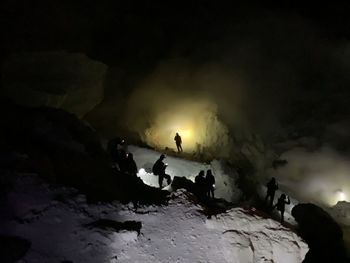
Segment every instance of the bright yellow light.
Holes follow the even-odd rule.
[[[332,205],[332,206],[337,204],[338,202],[345,201],[347,200],[347,196],[346,195],[342,190],[339,190],[335,192],[333,198],[331,198],[332,200],[330,201],[330,205]]]
[[[338,198],[337,196],[338,201],[345,201],[346,200],[346,196],[344,192],[343,191],[339,191],[338,194]]]
[[[143,139],[145,141],[150,145],[160,149],[169,148],[176,151],[176,145],[174,138],[177,132],[181,137],[183,151],[188,153],[199,152],[204,150],[205,148],[207,152],[214,151],[219,155],[220,152],[224,152],[223,150],[228,141],[228,134],[226,126],[220,122],[216,114],[216,106],[209,102],[205,101],[194,101],[193,100],[170,106],[166,109],[159,110],[159,111],[154,120],[144,132]]]
[[[187,140],[191,138],[192,136],[192,131],[191,129],[181,130],[181,129],[177,131],[181,137],[183,141],[184,140]]]

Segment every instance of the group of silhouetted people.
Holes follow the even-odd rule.
[[[137,166],[132,153],[127,153],[125,141],[117,137],[109,142],[108,146],[114,166],[117,169],[124,174],[136,176],[138,172]],[[266,184],[267,190],[265,201],[271,210],[277,208],[281,215],[281,223],[284,223],[285,204],[290,204],[289,196],[282,194],[278,199],[276,204],[274,204],[275,193],[278,189],[278,185],[275,178],[273,176],[270,181]],[[214,199],[215,182],[215,178],[210,169],[206,173],[202,169],[195,178],[195,184],[197,187],[199,195],[208,197]],[[170,175],[166,174],[166,170],[167,164],[163,162],[166,157],[164,154],[161,154],[152,167],[152,171],[154,175],[158,176],[159,189],[163,187],[163,180],[167,179],[167,185],[170,185],[172,181]],[[182,152],[182,142],[181,137],[177,132],[174,140],[175,140],[178,152]]]
[[[281,194],[281,195],[278,199],[276,204],[273,204],[274,200],[275,193],[278,189],[278,185],[275,178],[273,176],[270,181],[266,184],[267,188],[267,193],[265,198],[265,202],[268,202],[270,208],[273,209],[277,208],[278,211],[280,211],[281,217],[281,224],[285,223],[284,222],[284,218],[285,206],[286,204],[290,204],[290,201],[289,196],[284,195],[286,194]]]
[[[215,178],[210,169],[208,169],[206,175],[205,174],[204,170],[201,170],[197,176],[195,178],[195,183],[197,186],[199,190],[199,193],[206,196],[210,198],[210,197],[214,199],[215,182]]]
[[[133,154],[129,152],[127,152],[127,146],[124,139],[116,138],[112,140],[111,140],[108,145],[108,149],[111,155],[111,158],[113,163],[113,167],[118,170],[124,174],[128,174],[131,175],[136,176],[138,171],[137,166],[135,160],[134,162]]]

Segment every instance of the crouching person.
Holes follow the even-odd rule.
[[[167,181],[167,183],[169,186],[171,182],[171,178],[170,175],[166,174],[165,172],[167,165],[162,161],[165,159],[165,155],[163,153],[159,158],[154,164],[152,170],[153,174],[158,176],[159,189],[160,188],[162,188],[163,181],[164,177]]]

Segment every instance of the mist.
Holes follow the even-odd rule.
[[[153,70],[133,88],[126,99],[126,110],[124,122],[126,121],[130,130],[138,133],[142,139],[150,145],[160,148],[174,146],[173,139],[175,132],[182,132],[185,138],[191,129],[191,140],[184,140],[184,148],[188,151],[196,150],[196,145],[201,145],[210,150],[222,149],[226,157],[232,146],[229,138],[237,136],[240,140],[258,133],[268,140],[277,134],[283,137],[285,132],[281,123],[291,112],[291,105],[298,100],[305,87],[303,71],[307,60],[313,60],[312,51],[319,38],[310,30],[306,22],[297,17],[264,17],[260,14],[258,20],[248,24],[240,22],[233,27],[226,26],[220,30],[227,32],[219,39],[199,46],[186,56],[160,60]],[[322,51],[318,59],[326,62],[328,55],[328,47],[319,47]],[[174,47],[173,53],[179,54],[182,44]],[[310,93],[304,93],[302,98],[306,100]],[[321,66],[315,64],[311,68],[316,70]],[[215,152],[222,157],[222,150]],[[324,56],[323,51],[327,51]]]
[[[119,74],[110,74],[107,102],[91,122],[93,125],[104,120],[104,131],[126,126],[127,133],[136,133],[143,142],[160,150],[168,148],[175,149],[174,135],[178,131],[182,137],[184,152],[204,152],[215,158],[247,160],[261,179],[266,178],[273,161],[279,157],[288,159],[289,163],[276,177],[295,182],[295,187],[304,200],[320,198],[323,204],[335,203],[333,199],[339,189],[348,192],[340,186],[347,182],[344,176],[348,170],[347,156],[350,151],[349,137],[350,131],[348,123],[350,114],[347,99],[349,95],[350,46],[347,40],[331,36],[326,28],[295,13],[281,10],[243,9],[232,16],[205,23],[202,28],[198,23],[189,26],[188,35],[176,32],[161,57],[151,60],[153,64],[145,72],[135,74],[130,70],[125,72],[128,79],[119,79]],[[312,152],[299,139],[308,137],[313,141]],[[161,32],[168,28],[153,24],[148,32]],[[295,150],[296,145],[307,150],[303,151]],[[192,27],[197,26],[204,30],[194,31]],[[164,35],[159,34],[157,40],[161,42]],[[341,167],[336,173],[331,167]],[[110,72],[119,71],[114,67]],[[108,119],[113,114],[118,117]],[[325,166],[326,161],[333,165]],[[303,169],[312,171],[303,173]],[[326,151],[322,146],[327,145]]]
[[[276,177],[283,189],[288,192],[292,193],[298,197],[298,200],[317,203],[322,205],[331,206],[335,205],[339,201],[349,201],[350,193],[350,158],[340,154],[333,149],[327,146],[323,146],[322,148],[316,151],[310,151],[304,148],[295,148],[283,154],[281,158],[286,159],[288,164],[275,170],[270,170],[269,175]]]

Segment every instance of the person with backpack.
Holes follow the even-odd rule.
[[[265,202],[268,202],[269,197],[270,198],[269,202],[269,206],[272,208],[274,200],[274,198],[276,190],[278,190],[278,183],[277,185],[276,180],[273,176],[270,181],[266,184],[267,188],[267,193],[265,198]]]
[[[209,169],[206,174],[205,181],[206,179],[206,194],[210,199],[210,195],[212,195],[213,200],[214,198],[214,193],[215,183],[215,179],[214,175],[213,175],[211,170]]]
[[[281,194],[281,195],[278,200],[274,207],[272,208],[277,208],[278,212],[279,210],[281,214],[281,224],[285,223],[284,222],[284,218],[285,206],[286,204],[290,204],[290,201],[289,196],[284,195],[286,194]]]
[[[153,174],[158,176],[159,189],[160,188],[162,188],[163,179],[165,178],[167,180],[168,186],[171,182],[171,178],[170,175],[166,174],[165,172],[167,165],[162,161],[165,159],[165,155],[163,153],[159,158],[154,164],[152,168],[152,170]]]

